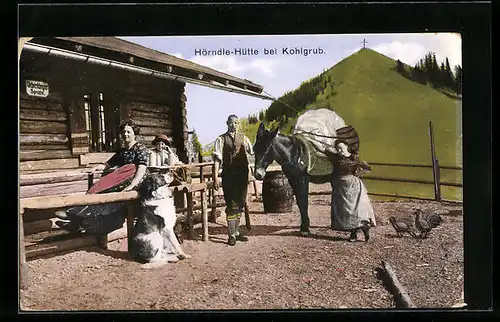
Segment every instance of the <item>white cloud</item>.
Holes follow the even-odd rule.
[[[421,44],[414,42],[406,42],[394,41],[390,43],[384,43],[380,44],[372,49],[395,60],[399,59],[401,61],[412,66],[420,59],[426,54],[426,50]]]
[[[438,44],[435,51],[437,61],[443,61],[448,57],[451,66],[458,65],[462,66],[462,53],[461,55],[462,44],[461,37],[457,34],[445,33],[435,34],[434,36]]]
[[[373,48],[376,51],[394,59],[398,59],[405,63],[413,66],[417,61],[425,56],[429,52],[435,52],[438,63],[440,63],[448,58],[451,66],[458,65],[462,65],[461,60],[461,40],[460,35],[448,33],[438,33],[436,34],[427,35],[420,41],[393,41],[389,43],[383,43],[378,45]]]
[[[275,77],[276,75],[274,68],[276,64],[276,60],[257,59],[253,60],[250,64],[250,69],[253,69],[259,71],[264,74],[270,77]]]
[[[189,60],[195,63],[215,69],[219,71],[241,77],[247,77],[246,73],[257,73],[270,78],[276,77],[275,68],[278,63],[276,59],[255,59],[248,62],[238,61],[235,57],[229,56],[211,56],[207,57],[199,56],[194,56]]]

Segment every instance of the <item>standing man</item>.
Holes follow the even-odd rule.
[[[236,240],[243,241],[248,241],[247,237],[240,234],[239,227],[240,218],[244,210],[248,185],[248,164],[247,153],[252,155],[254,154],[250,140],[244,134],[237,130],[238,122],[238,117],[235,115],[230,115],[227,120],[227,132],[219,136],[215,141],[213,157],[215,165],[214,178],[214,183],[216,190],[219,187],[218,172],[222,164],[222,184],[225,202],[226,202],[226,216],[228,227],[228,245],[235,246]]]

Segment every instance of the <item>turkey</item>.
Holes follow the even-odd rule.
[[[427,215],[423,215],[424,220],[428,222],[430,227],[433,228],[435,228],[439,226],[443,221],[442,217],[440,215],[436,214],[431,214]]]
[[[420,235],[418,235],[422,238],[426,238],[428,234],[432,229],[431,225],[425,220],[421,210],[416,208],[415,213],[415,227],[420,231]]]
[[[389,219],[389,221],[394,228],[398,236],[403,236],[404,233],[409,233],[412,237],[416,237],[416,235],[414,231],[413,230],[413,225],[410,220],[401,219],[397,219],[394,217],[392,215]]]

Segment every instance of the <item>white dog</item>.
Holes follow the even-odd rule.
[[[131,254],[133,258],[140,262],[145,263],[145,268],[159,267],[169,262],[176,262],[180,259],[192,258],[184,253],[174,233],[174,228],[176,221],[175,207],[172,194],[168,185],[173,179],[172,173],[168,172],[167,174],[153,173],[148,175],[139,186],[139,192],[141,200],[141,207],[138,218],[133,230],[133,237],[131,250]]]

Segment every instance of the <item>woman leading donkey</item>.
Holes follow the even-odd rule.
[[[375,219],[372,207],[365,187],[359,176],[362,170],[368,170],[369,166],[357,157],[357,145],[350,149],[344,140],[330,140],[334,137],[326,136],[333,144],[323,146],[322,152],[334,170],[324,175],[312,175],[310,169],[310,152],[314,148],[298,135],[287,136],[278,134],[278,130],[270,131],[266,130],[261,122],[257,135],[256,142],[254,146],[255,156],[255,178],[260,180],[264,178],[267,166],[275,161],[280,164],[283,172],[287,177],[292,188],[301,214],[300,233],[306,237],[309,233],[308,198],[309,182],[319,184],[329,182],[332,186],[332,200],[331,205],[332,229],[350,232],[349,241],[355,241],[358,230],[363,231],[366,242],[369,238],[369,229],[375,225]],[[308,113],[320,121],[326,118],[333,120],[325,123],[327,134],[334,133],[344,128],[355,130],[351,127],[346,127],[344,122],[335,112],[323,109],[307,111],[302,117]],[[321,133],[309,133],[316,137],[321,137]],[[321,127],[317,127],[322,131]]]
[[[369,241],[369,230],[376,225],[374,213],[366,188],[359,176],[363,172],[369,169],[365,162],[361,161],[356,153],[351,153],[348,149],[347,144],[341,140],[336,140],[335,145],[337,153],[330,156],[334,165],[334,169],[332,177],[332,195],[331,208],[332,230],[345,231],[350,232],[349,241],[357,241],[357,233],[360,229],[364,235],[365,241]]]

